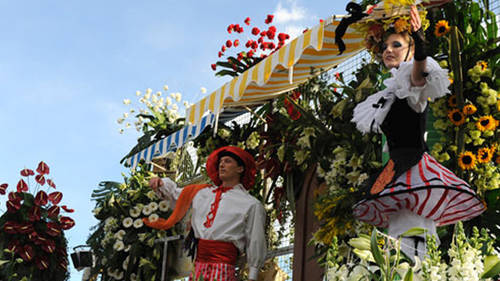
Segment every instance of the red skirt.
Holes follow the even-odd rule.
[[[191,281],[198,281],[202,276],[204,281],[236,281],[236,276],[235,265],[238,254],[238,250],[233,243],[229,242],[200,239],[199,238],[195,263],[194,278],[192,273],[189,279]]]
[[[434,220],[438,226],[456,223],[456,222],[470,219],[482,213],[486,208],[467,183],[458,177],[427,153],[424,153],[421,160],[414,166],[384,188],[376,197],[360,201],[353,207],[354,216],[360,220],[378,227],[388,227],[388,220],[390,215],[402,209],[408,209],[425,218]]]

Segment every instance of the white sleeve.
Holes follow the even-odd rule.
[[[448,77],[448,71],[440,67],[438,63],[431,57],[426,57],[426,72],[429,74],[425,77],[426,83],[422,86],[411,86],[411,74],[413,67],[413,62],[401,63],[400,68],[393,72],[393,79],[389,79],[392,81],[387,81],[391,86],[395,87],[395,93],[397,97],[401,99],[406,98],[411,108],[417,112],[423,112],[428,102],[444,96],[450,92],[448,88],[450,84]]]
[[[265,231],[264,227],[266,218],[266,214],[264,208],[260,202],[255,203],[257,204],[253,204],[248,214],[247,223],[245,232],[247,241],[246,250],[247,260],[249,268],[249,279],[257,280],[258,274],[260,269],[264,264],[267,251],[266,246]]]
[[[177,188],[177,184],[169,178],[162,178],[163,185],[158,188],[158,191],[163,200],[164,199],[171,201],[170,202],[173,209],[175,207],[175,203],[177,200],[182,190],[182,188]]]

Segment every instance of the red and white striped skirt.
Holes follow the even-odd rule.
[[[229,264],[223,263],[213,263],[195,262],[194,274],[195,278],[193,280],[193,275],[192,273],[188,281],[200,281],[202,276],[204,281],[236,281],[236,275],[235,266]]]
[[[358,202],[354,207],[354,216],[360,220],[378,227],[388,227],[388,220],[390,215],[402,209],[408,209],[421,216],[435,221],[438,226],[456,223],[456,222],[470,219],[482,213],[486,208],[467,183],[458,177],[427,153],[423,153],[422,160],[387,186],[375,197]]]

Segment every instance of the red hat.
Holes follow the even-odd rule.
[[[222,156],[229,156],[233,158],[237,161],[239,165],[243,165],[245,168],[244,173],[240,181],[247,190],[251,188],[255,184],[256,166],[255,161],[251,154],[242,149],[238,147],[232,146],[225,146],[214,151],[208,156],[206,164],[206,169],[208,175],[214,183],[214,184],[218,186],[222,184],[221,180],[218,172],[219,160]]]

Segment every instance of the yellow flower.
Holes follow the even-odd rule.
[[[497,127],[498,123],[498,121],[494,119],[491,115],[487,115],[480,118],[476,123],[476,127],[481,131],[493,130]]]
[[[451,95],[448,99],[448,103],[449,107],[453,107],[451,108],[457,107],[457,99],[456,95]]]
[[[409,29],[410,25],[408,21],[402,18],[398,18],[394,23],[394,28],[397,34],[398,33],[405,31]]]
[[[497,111],[499,111],[500,113],[500,100],[498,101],[497,102]]]
[[[469,104],[465,105],[463,109],[463,113],[466,115],[470,115],[474,114],[477,110],[477,108],[472,104]]]
[[[448,112],[448,116],[450,120],[454,125],[459,126],[465,123],[465,115],[458,109],[454,109]]]
[[[465,170],[469,170],[474,168],[476,164],[476,157],[472,152],[468,151],[464,152],[459,155],[458,164],[461,169]]]
[[[450,28],[447,20],[441,20],[436,23],[435,28],[434,35],[435,33],[436,37],[440,37],[446,34],[450,31]]]
[[[454,80],[453,78],[449,77],[448,80],[449,78],[450,85],[453,84]]]
[[[481,71],[485,71],[487,69],[488,65],[488,63],[484,61],[480,60],[482,61],[478,61],[477,64],[479,67],[480,65]]]
[[[492,152],[490,148],[485,147],[478,150],[477,157],[477,161],[481,163],[487,163],[492,160],[493,154],[493,150]]]

